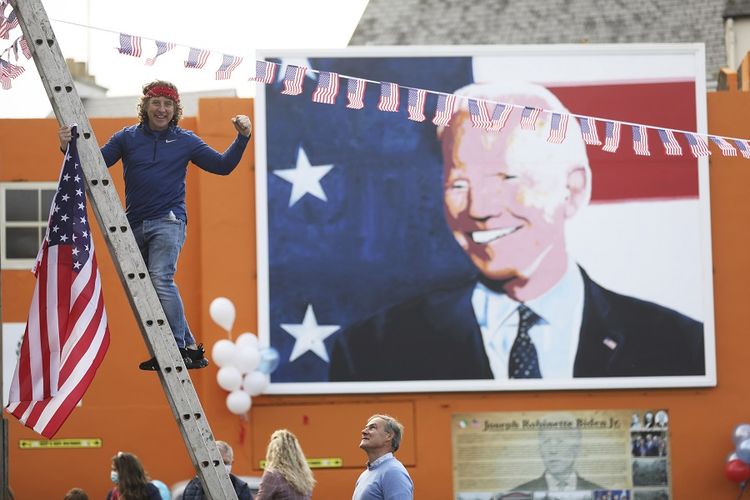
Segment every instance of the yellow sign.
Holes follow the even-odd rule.
[[[41,440],[19,440],[19,447],[22,449],[51,449],[74,448],[102,448],[102,440],[99,438],[69,438],[67,439]]]
[[[340,458],[307,458],[307,462],[310,468],[341,468],[343,465],[343,460]],[[266,464],[266,460],[260,460],[260,468],[265,469]]]

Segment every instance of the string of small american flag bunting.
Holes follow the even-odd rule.
[[[737,156],[739,152],[746,159],[750,159],[750,140],[654,126],[576,114],[561,113],[541,108],[470,98],[418,88],[402,86],[393,82],[382,82],[287,64],[284,75],[282,95],[298,95],[302,93],[305,76],[310,72],[318,75],[317,87],[311,95],[315,103],[335,104],[342,79],[346,80],[347,109],[364,109],[364,96],[368,84],[379,85],[378,110],[385,112],[399,112],[401,108],[400,95],[402,90],[407,90],[407,113],[409,121],[422,122],[428,120],[425,111],[428,94],[437,95],[437,102],[431,122],[438,126],[447,126],[459,99],[466,99],[473,126],[500,133],[516,109],[520,111],[520,128],[528,130],[536,129],[538,117],[542,114],[550,115],[550,131],[547,140],[552,143],[560,143],[566,138],[568,123],[572,117],[578,120],[584,142],[591,146],[602,146],[603,151],[614,153],[619,149],[624,126],[630,128],[633,149],[636,155],[648,156],[652,154],[648,139],[648,129],[655,130],[667,156],[681,156],[684,150],[676,137],[683,136],[694,157],[710,156],[709,141],[715,144],[724,156]],[[155,50],[152,56],[145,59],[145,65],[154,65],[159,57],[179,47],[188,49],[187,57],[184,61],[184,69],[203,69],[215,50],[195,47],[63,21],[55,21],[100,31],[117,33],[120,45],[114,49],[120,54],[140,58],[144,55],[144,40],[152,42]],[[0,55],[0,79],[3,89],[11,89],[11,80],[23,74],[24,68],[3,58],[7,53],[13,53],[17,63],[19,50],[28,60],[31,56],[27,42],[21,36]],[[266,84],[273,84],[281,64],[270,61],[255,60],[255,72],[248,80]],[[222,61],[215,73],[215,80],[228,80],[241,64],[246,61],[245,57],[222,53]],[[10,31],[19,25],[12,11],[5,16],[8,0],[0,0],[0,38],[7,39]],[[604,124],[604,143],[599,138],[598,123]]]

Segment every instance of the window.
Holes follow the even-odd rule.
[[[0,183],[0,255],[2,267],[6,269],[31,269],[45,234],[50,208],[57,187],[56,183],[22,182]]]

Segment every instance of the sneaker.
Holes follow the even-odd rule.
[[[207,367],[209,363],[205,356],[204,357],[205,352],[201,343],[197,349],[193,349],[181,348],[179,349],[187,369],[199,369]]]
[[[159,367],[158,362],[156,359],[156,357],[152,357],[152,358],[139,364],[139,369],[147,371],[159,371]]]

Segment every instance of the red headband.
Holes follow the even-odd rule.
[[[144,94],[148,97],[165,97],[170,99],[177,103],[180,101],[178,91],[170,87],[161,85],[156,85],[147,90],[148,91]]]

